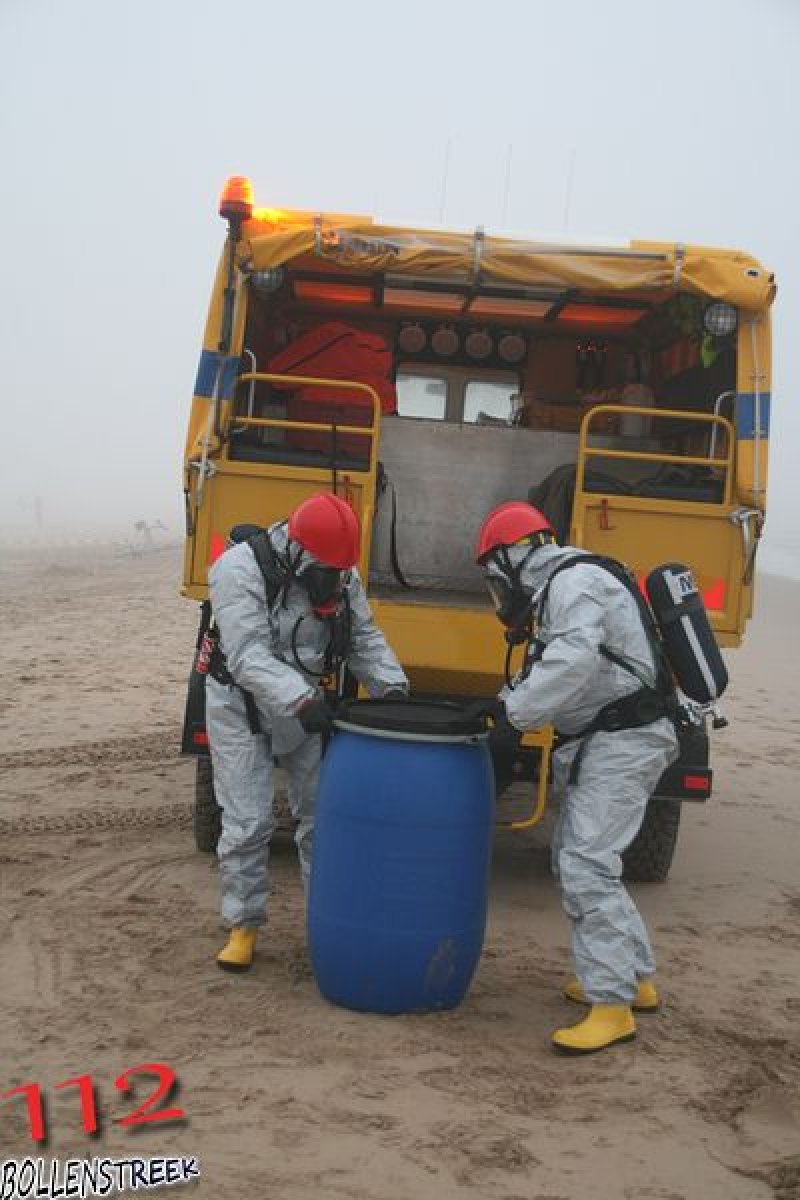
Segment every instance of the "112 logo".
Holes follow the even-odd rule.
[[[186,1116],[185,1110],[176,1106],[168,1107],[167,1103],[177,1084],[175,1072],[166,1063],[141,1063],[124,1071],[114,1079],[114,1088],[126,1094],[134,1090],[136,1076],[155,1076],[157,1081],[154,1090],[129,1114],[114,1121],[121,1127],[130,1128],[149,1123],[184,1120]],[[0,1094],[0,1102],[19,1096],[25,1097],[31,1139],[36,1142],[45,1142],[48,1136],[45,1097],[42,1087],[37,1082],[29,1082]],[[98,1132],[97,1093],[93,1075],[86,1073],[53,1085],[53,1090],[58,1091],[75,1088],[78,1094],[83,1131],[91,1136]]]

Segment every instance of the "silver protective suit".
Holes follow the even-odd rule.
[[[312,847],[314,808],[321,753],[321,737],[307,734],[293,715],[313,693],[322,672],[329,636],[327,624],[313,615],[306,590],[295,582],[289,586],[285,606],[280,598],[268,607],[264,579],[249,545],[239,543],[226,551],[209,571],[210,599],[228,669],[238,686],[226,686],[208,676],[206,687],[206,714],[216,797],[222,809],[222,832],[218,847],[221,878],[223,920],[232,927],[255,927],[266,922],[268,845],[274,828],[274,760],[278,758],[287,771],[289,806],[297,821],[296,840],[304,883],[308,884]],[[358,572],[353,569],[347,587],[353,632],[346,664],[371,695],[380,695],[390,687],[408,688],[408,681],[399,663],[373,619]],[[257,706],[262,733],[252,734],[241,689],[249,690]],[[285,524],[271,527],[272,544],[280,554],[287,546]]]
[[[664,717],[648,726],[611,733],[598,732],[565,744],[554,755],[553,786],[562,799],[552,847],[553,872],[560,883],[565,911],[571,920],[576,972],[589,1002],[628,1005],[635,995],[638,980],[654,975],[656,963],[644,923],[621,881],[621,855],[641,828],[647,803],[665,769],[678,755],[678,742],[672,723]],[[561,734],[575,734],[586,728],[604,705],[630,694],[639,686],[627,671],[603,657],[597,648],[603,644],[634,665],[648,683],[655,683],[655,666],[634,598],[609,572],[587,563],[564,570],[552,583],[539,635],[546,645],[541,658],[515,687],[502,693],[509,719],[518,730],[529,730],[552,723]],[[582,552],[572,547],[551,546],[537,548],[522,569],[521,584],[535,598],[559,563]],[[517,567],[530,548],[515,546],[510,549],[511,562]]]

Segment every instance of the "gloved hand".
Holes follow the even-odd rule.
[[[500,755],[514,754],[518,747],[522,735],[511,723],[505,715],[496,719],[489,730],[488,743],[490,750],[494,753]]]
[[[379,698],[394,701],[405,701],[409,699],[408,691],[400,685],[388,687]]]
[[[471,716],[491,718],[495,725],[499,723],[507,723],[508,720],[504,702],[499,698],[488,699],[483,698],[470,702],[467,706],[467,711]]]
[[[324,734],[330,731],[333,723],[333,715],[324,698],[319,692],[315,692],[294,714],[307,734]]]

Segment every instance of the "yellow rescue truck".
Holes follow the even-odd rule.
[[[572,244],[380,224],[367,217],[258,208],[248,180],[235,176],[223,189],[219,208],[229,227],[214,284],[189,419],[183,472],[186,524],[183,594],[207,607],[207,572],[237,523],[269,524],[314,492],[328,488],[345,497],[360,515],[364,533],[360,566],[377,620],[401,659],[417,694],[452,697],[494,696],[502,685],[508,652],[472,556],[477,530],[487,510],[509,499],[528,499],[547,512],[562,541],[622,560],[642,579],[656,564],[677,560],[692,567],[720,644],[738,646],[752,610],[755,558],[765,514],[770,403],[770,308],[776,291],[773,275],[745,253],[670,243]],[[684,739],[682,758],[663,778],[625,863],[628,878],[665,879],[672,860],[683,799],[706,799],[712,790],[707,737],[703,723]],[[542,819],[554,732],[545,728],[495,752],[499,790],[515,779],[531,779],[531,808],[507,825],[524,829]],[[183,749],[198,752],[197,845],[214,848],[216,815],[205,731],[189,697]]]

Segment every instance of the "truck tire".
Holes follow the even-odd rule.
[[[623,877],[627,880],[639,882],[663,882],[667,879],[677,843],[682,805],[680,799],[655,794],[648,803],[643,823],[635,839],[623,854]]]
[[[196,758],[195,800],[193,814],[193,828],[195,843],[198,850],[205,853],[215,853],[221,832],[221,810],[216,801],[213,782],[213,771],[211,758],[205,756]]]

